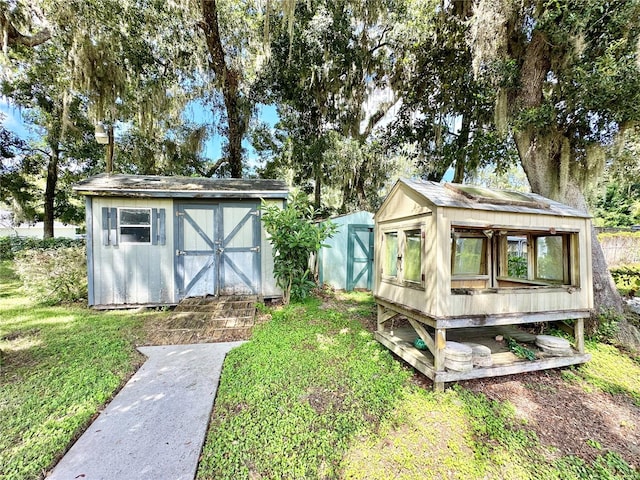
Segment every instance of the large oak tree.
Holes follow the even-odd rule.
[[[474,56],[474,64],[477,74],[491,80],[499,93],[496,108],[497,119],[508,124],[515,140],[521,162],[533,191],[586,211],[585,188],[602,173],[604,165],[604,149],[626,128],[640,120],[640,67],[638,51],[640,3],[633,0],[606,2],[597,0],[563,1],[501,0],[497,1],[479,0],[468,4],[473,10],[469,40]],[[620,310],[620,301],[611,279],[599,243],[594,241],[592,251],[595,301],[598,308]]]

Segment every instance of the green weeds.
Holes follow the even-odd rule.
[[[576,374],[587,383],[605,392],[613,394],[625,394],[632,398],[635,404],[640,406],[640,365],[632,359],[613,346],[588,340],[586,344],[587,351],[592,355],[592,360],[576,369]]]
[[[389,415],[409,375],[359,324],[341,313],[320,308],[318,300],[310,300],[302,304],[292,305],[273,313],[273,320],[257,331],[250,342],[231,352],[227,358],[218,392],[215,409],[199,469],[198,478],[234,479],[249,478],[333,478],[337,476],[342,458],[355,436],[373,429]]]
[[[0,262],[0,282],[3,292],[0,298],[0,349],[2,353],[0,376],[0,477],[9,480],[41,478],[85,427],[101,406],[106,403],[132,371],[141,358],[132,347],[132,337],[139,324],[126,313],[102,314],[77,307],[46,307],[33,304],[20,295],[19,282],[12,272],[7,262]]]

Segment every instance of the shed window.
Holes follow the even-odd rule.
[[[422,281],[421,234],[420,230],[405,231],[404,263],[404,280],[412,282],[420,282]]]
[[[568,271],[567,269],[568,257],[565,253],[565,244],[563,236],[539,236],[535,238],[536,279],[547,281],[553,283],[568,283]]]
[[[390,232],[385,234],[384,238],[385,242],[385,253],[383,269],[383,274],[390,277],[397,277],[398,253],[398,236],[397,232]]]
[[[121,208],[119,217],[120,221],[119,230],[121,243],[151,243],[151,209],[145,208]]]
[[[452,270],[452,275],[486,275],[487,271],[486,251],[487,239],[481,236],[465,236],[454,237],[454,250]]]
[[[578,232],[556,232],[552,227],[547,231],[538,231],[495,229],[458,229],[454,227],[453,232],[452,257],[452,290],[464,293],[470,289],[499,289],[555,287],[561,286],[578,287],[580,275],[579,269]]]

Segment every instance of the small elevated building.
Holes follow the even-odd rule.
[[[228,295],[255,295],[267,298],[282,296],[273,276],[272,250],[260,220],[260,200],[284,205],[289,192],[284,182],[276,180],[221,179],[101,174],[74,185],[75,192],[86,196],[86,214],[89,305],[102,308],[173,305],[188,297]]]
[[[376,338],[395,353],[432,379],[436,388],[443,388],[445,382],[502,375],[563,366],[586,362],[590,357],[584,353],[584,319],[589,317],[593,304],[591,265],[591,223],[588,214],[535,194],[499,191],[465,185],[447,184],[402,179],[397,182],[375,216],[375,279],[374,294],[378,307],[378,328]],[[519,332],[518,325],[553,321],[574,336],[573,347],[556,357],[531,346],[536,355],[535,360],[524,360],[511,353],[500,337],[524,339],[533,344],[536,336]],[[491,358],[472,368],[459,370],[445,368],[447,340],[483,345],[491,350]],[[418,350],[414,344],[418,336],[426,347],[425,351]]]

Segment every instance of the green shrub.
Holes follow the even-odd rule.
[[[597,327],[594,331],[589,333],[588,338],[590,340],[603,343],[613,343],[615,337],[619,329],[619,322],[622,320],[621,315],[612,310],[604,310],[597,313],[596,320],[597,318]]]
[[[44,303],[52,304],[77,301],[87,298],[86,247],[76,245],[62,248],[35,248],[22,251],[16,255],[15,268],[23,284],[23,290],[31,299]]]
[[[5,236],[0,238],[0,260],[13,260],[17,253],[25,250],[34,249],[52,249],[84,245],[84,240],[80,240],[65,238],[54,238],[42,239],[31,237]]]
[[[623,294],[629,294],[633,296],[636,291],[640,290],[640,264],[629,264],[616,267],[609,270],[616,284],[617,289]]]
[[[324,241],[335,233],[337,226],[331,222],[324,222],[316,225],[313,220],[316,212],[308,203],[304,197],[300,195],[291,199],[284,209],[276,205],[262,204],[262,221],[266,231],[270,236],[270,241],[273,247],[274,273],[278,286],[283,290],[283,303],[288,304],[291,298],[296,299],[304,299],[315,286],[309,266],[310,255],[317,253],[322,246]]]

